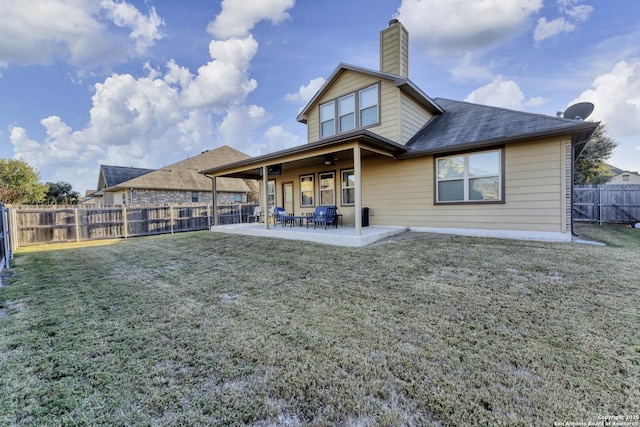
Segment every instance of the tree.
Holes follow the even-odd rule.
[[[72,186],[70,183],[61,181],[56,183],[49,182],[47,183],[48,189],[46,196],[46,202],[49,204],[77,204],[81,197],[79,193],[72,190]]]
[[[22,160],[4,159],[0,159],[0,202],[11,204],[35,204],[43,201],[48,189],[46,185],[39,183],[39,177],[35,169]]]
[[[610,167],[605,162],[611,155],[613,150],[618,144],[612,138],[608,136],[604,125],[600,124],[594,132],[591,138],[578,158],[575,163],[574,174],[574,182],[576,185],[597,184],[605,183],[613,174]]]

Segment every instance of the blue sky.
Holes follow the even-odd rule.
[[[587,101],[596,104],[591,119],[605,122],[609,135],[619,143],[609,163],[626,170],[640,171],[640,4],[635,0],[402,0],[378,2],[363,0],[242,0],[202,1],[148,0],[144,1],[84,0],[61,2],[54,0],[3,0],[0,4],[0,158],[22,158],[38,170],[42,181],[68,181],[80,194],[97,186],[99,164],[158,168],[225,144],[253,156],[306,143],[306,128],[295,120],[299,111],[340,62],[377,69],[379,33],[393,17],[400,19],[410,32],[410,78],[429,96],[462,100],[551,115],[576,102]]]

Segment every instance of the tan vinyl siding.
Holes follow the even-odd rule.
[[[566,232],[566,193],[564,189],[566,154],[565,142],[561,137],[542,141],[507,145],[505,149],[505,204],[470,204],[434,205],[434,186],[433,157],[429,156],[402,161],[378,158],[363,162],[363,205],[370,207],[371,225],[400,225],[410,227],[423,227],[510,230],[526,230],[546,232]]]
[[[358,73],[351,71],[345,71],[343,75],[338,80],[316,104],[310,111],[307,119],[308,143],[317,142],[320,138],[319,115],[319,105],[342,96],[356,91],[377,83],[381,83],[380,116],[380,121],[381,125],[369,127],[367,129],[377,134],[395,141],[399,141],[399,115],[398,111],[399,97],[399,91],[392,82],[385,80],[381,81],[371,76]]]
[[[428,121],[433,116],[415,101],[406,95],[401,93],[400,96],[400,137],[398,142],[402,144],[406,144]]]

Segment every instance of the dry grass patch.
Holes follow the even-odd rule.
[[[606,247],[453,237],[408,239],[357,249],[201,232],[133,239],[112,246],[17,254],[8,286],[0,290],[0,306],[11,313],[0,318],[0,381],[6,397],[0,401],[0,424],[86,423],[108,425],[331,425],[541,425],[561,421],[597,421],[599,415],[640,413],[640,285],[637,279],[637,260],[640,253],[640,230],[590,228],[584,231],[613,244]]]

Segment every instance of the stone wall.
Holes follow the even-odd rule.
[[[192,191],[173,191],[151,190],[143,190],[135,189],[130,191],[129,197],[127,199],[128,204],[170,204],[174,203],[179,204],[192,202]],[[235,203],[235,193],[226,193],[218,192],[217,201],[220,204],[224,204]],[[197,203],[208,202],[212,202],[212,192],[197,192],[198,198]],[[246,195],[243,194],[242,202],[246,202]]]

